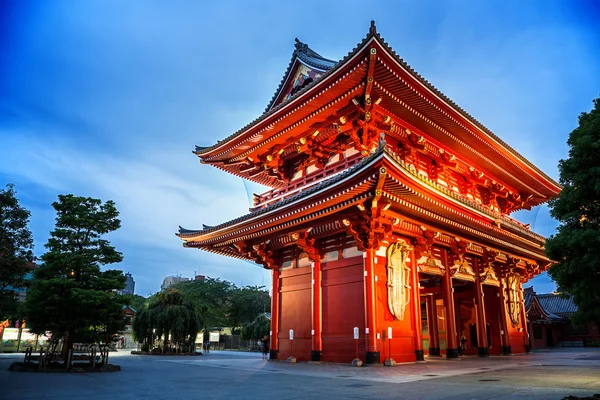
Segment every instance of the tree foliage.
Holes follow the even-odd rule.
[[[595,99],[593,111],[582,113],[579,118],[579,126],[569,134],[568,144],[570,148],[568,158],[559,162],[560,182],[563,188],[558,197],[550,201],[551,215],[559,221],[559,226],[556,234],[549,238],[546,244],[546,252],[549,258],[557,262],[549,270],[550,275],[557,283],[560,290],[573,296],[573,300],[579,306],[573,321],[580,324],[589,321],[600,322],[600,255],[598,251],[600,247],[600,99]]]
[[[265,336],[268,336],[270,332],[270,328],[271,320],[267,317],[266,313],[261,313],[250,323],[244,325],[241,330],[241,336],[242,340],[257,340],[261,339]]]
[[[270,297],[267,291],[261,287],[255,286],[248,286],[240,288],[235,288],[231,292],[229,318],[230,326],[234,329],[244,324],[251,323],[260,313],[270,312]]]
[[[135,294],[131,295],[124,295],[125,303],[124,303],[132,308],[137,312],[143,310],[149,303],[149,298],[144,297],[140,295]]]
[[[153,346],[155,342],[161,340],[163,347],[163,352],[167,352],[170,347],[178,350],[191,351],[195,342],[196,335],[200,328],[197,316],[193,305],[185,299],[181,292],[175,289],[169,289],[152,297],[147,307],[139,311],[135,316],[132,325],[132,330],[135,338],[138,342]]]
[[[55,227],[46,245],[47,252],[42,256],[43,265],[35,271],[28,293],[26,304],[26,310],[28,317],[28,325],[35,334],[51,331],[53,340],[65,337],[65,348],[71,348],[73,342],[86,343],[111,343],[116,333],[124,328],[123,308],[124,298],[116,292],[125,287],[125,277],[121,271],[113,270],[101,271],[99,266],[120,262],[123,256],[102,236],[119,229],[120,225],[117,209],[112,201],[102,202],[101,200],[70,195],[59,195],[58,201],[52,204],[57,214]]]
[[[254,286],[238,287],[230,282],[211,278],[207,278],[203,280],[185,281],[173,286],[181,291],[194,306],[199,318],[201,329],[205,331],[214,327],[231,327],[235,334],[243,324],[251,323],[260,313],[270,312],[270,295],[263,287]]]
[[[13,185],[8,184],[5,189],[0,189],[0,321],[4,320],[10,316],[14,316],[17,306],[14,289],[24,287],[24,277],[27,271],[26,265],[33,260],[33,237],[27,226],[29,221],[30,212],[19,204]]]
[[[197,314],[200,326],[200,330],[207,330],[213,327],[220,327],[228,325],[227,317],[228,311],[228,301],[232,287],[232,283],[213,278],[205,278],[207,279],[181,282],[173,286],[178,290],[192,303]]]

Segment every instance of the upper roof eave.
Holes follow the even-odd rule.
[[[223,140],[219,141],[214,146],[204,147],[196,146],[195,154],[202,158],[207,158],[211,152],[232,141],[242,135],[304,94],[339,70],[365,48],[373,39],[387,52],[389,56],[426,89],[458,114],[473,127],[498,146],[531,169],[552,186],[556,195],[562,189],[561,185],[547,175],[481,123],[458,105],[418,73],[395,52],[376,30],[373,20],[369,33],[357,46],[323,75],[320,79],[313,82],[292,96],[289,100],[273,105],[279,94],[296,60],[295,51],[283,79],[264,113],[244,127]]]

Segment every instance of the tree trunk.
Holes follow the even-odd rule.
[[[63,340],[63,346],[61,354],[65,361],[67,360],[69,350],[73,350],[73,343],[72,339],[69,328],[65,333]]]

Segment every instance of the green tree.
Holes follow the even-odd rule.
[[[579,126],[569,134],[569,157],[559,162],[560,182],[563,188],[558,197],[550,201],[551,215],[559,221],[557,233],[549,238],[545,246],[548,257],[557,262],[550,267],[549,274],[556,282],[560,291],[568,293],[579,308],[573,319],[576,324],[592,321],[600,323],[600,258],[598,251],[600,247],[600,99],[595,99],[593,111],[582,113],[579,117]]]
[[[186,299],[193,304],[197,314],[200,326],[200,330],[208,331],[208,328],[228,326],[227,316],[229,312],[229,301],[233,287],[230,282],[212,278],[207,278],[203,280],[184,281],[173,286],[182,293]]]
[[[132,325],[132,329],[135,339],[144,345],[153,346],[157,340],[162,340],[163,352],[167,352],[169,348],[174,348],[178,351],[191,351],[195,343],[196,334],[200,329],[198,320],[193,305],[185,299],[181,292],[175,289],[169,289],[152,297],[148,306],[135,315]]]
[[[133,294],[135,295],[125,295],[125,304],[129,306],[135,310],[137,312],[138,312],[144,309],[149,302],[149,299],[140,295],[139,295]]]
[[[30,212],[19,204],[13,185],[8,184],[5,189],[0,189],[0,322],[11,316],[14,316],[17,310],[17,304],[14,289],[24,287],[24,277],[27,271],[26,265],[33,260],[33,240],[32,235],[27,226],[29,221]]]
[[[250,323],[244,325],[241,330],[241,338],[244,340],[257,340],[261,339],[265,336],[269,335],[270,331],[270,327],[271,321],[265,313],[261,313]]]
[[[240,288],[233,288],[230,298],[229,313],[229,326],[231,326],[233,332],[237,332],[240,325],[251,323],[260,313],[270,312],[270,297],[268,292],[263,287],[255,286],[248,286]]]
[[[57,214],[55,227],[46,245],[47,252],[42,256],[43,265],[35,271],[34,278],[31,282],[26,302],[26,310],[28,317],[28,326],[36,333],[51,332],[54,343],[64,337],[64,350],[71,349],[73,342],[107,344],[114,340],[116,333],[124,328],[124,321],[122,309],[124,298],[115,291],[125,288],[125,277],[121,271],[113,270],[101,271],[100,266],[122,261],[122,256],[103,236],[118,229],[121,225],[114,202],[70,195],[59,195],[58,201],[52,204]]]

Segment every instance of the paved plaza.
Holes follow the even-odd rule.
[[[391,367],[372,367],[354,368],[348,365],[274,362],[263,361],[258,353],[215,352],[195,358],[183,357],[134,356],[124,352],[113,354],[111,362],[122,366],[122,371],[117,373],[75,374],[51,374],[11,373],[7,369],[11,362],[22,360],[22,355],[0,355],[0,391],[3,399],[35,400],[52,399],[230,399],[349,399],[559,399],[567,395],[587,396],[600,392],[600,349],[560,349],[506,357],[492,357],[488,359],[466,358],[459,361],[449,361],[439,358],[420,364],[408,364]]]

